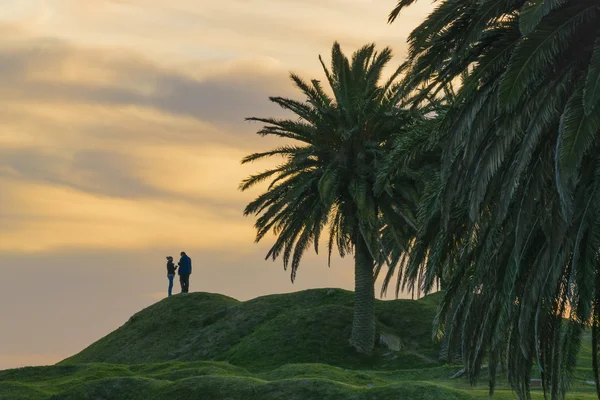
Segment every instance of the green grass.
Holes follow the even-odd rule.
[[[0,400],[57,400],[78,399],[108,400],[197,399],[226,400],[298,400],[347,399],[354,400],[403,399],[488,399],[485,382],[473,388],[463,379],[450,379],[461,367],[440,364],[437,359],[438,347],[431,342],[431,325],[439,295],[428,296],[417,301],[405,300],[377,302],[376,313],[379,332],[397,335],[402,341],[401,351],[393,351],[380,344],[372,357],[358,356],[348,344],[352,315],[352,293],[337,289],[319,289],[281,295],[265,296],[244,303],[222,295],[203,293],[173,296],[139,312],[120,328],[81,352],[54,366],[24,368],[0,371]],[[585,337],[574,392],[568,399],[595,399],[593,386],[585,383],[591,376],[589,365],[589,337]],[[513,394],[502,381],[495,399],[514,399]],[[534,398],[541,399],[541,393],[535,391]]]
[[[339,289],[317,289],[288,294],[267,296],[243,302],[221,295],[202,293],[172,296],[136,314],[124,325],[78,354],[62,362],[62,364],[101,362],[124,364],[175,361],[215,360],[223,361],[255,371],[272,369],[288,363],[325,363],[336,366],[369,369],[390,369],[428,367],[438,365],[437,357],[438,347],[431,342],[431,323],[436,310],[436,295],[416,301],[407,300],[377,301],[376,312],[380,331],[392,332],[403,340],[404,349],[390,357],[381,357],[389,350],[379,347],[373,357],[359,357],[348,343],[351,327],[353,300],[353,293]]]
[[[89,399],[98,400],[102,399],[127,400],[166,399],[183,400],[192,399],[295,400],[350,399],[362,400],[395,399],[481,399],[489,397],[484,386],[471,388],[463,381],[448,378],[458,370],[457,366],[443,366],[423,369],[394,371],[350,370],[323,364],[288,364],[267,372],[256,373],[222,362],[205,361],[201,362],[173,362],[146,364],[120,365],[97,363],[64,366],[36,367],[0,371],[0,399],[46,400]],[[496,399],[512,399],[516,397],[504,386],[496,394]],[[574,393],[569,399],[595,399],[591,389],[586,392]],[[535,392],[534,398],[542,398],[541,393]]]

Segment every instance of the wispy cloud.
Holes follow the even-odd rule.
[[[284,72],[274,67],[263,69],[247,61],[225,64],[218,71],[196,77],[176,69],[162,66],[134,53],[84,49],[59,41],[24,36],[0,46],[0,73],[3,90],[0,95],[1,116],[5,122],[0,129],[0,186],[3,198],[0,250],[43,251],[64,247],[146,247],[158,243],[185,243],[203,248],[252,244],[252,223],[240,216],[247,196],[237,192],[237,184],[250,171],[238,165],[243,155],[259,144],[252,131],[257,128],[242,121],[248,115],[271,115],[278,112],[268,101],[268,95],[291,90]],[[173,225],[186,227],[172,230]]]
[[[202,73],[198,78],[179,69],[165,67],[131,51],[123,51],[81,48],[60,41],[36,38],[22,38],[4,44],[0,43],[0,68],[1,84],[0,101],[20,102],[28,101],[65,103],[67,105],[84,103],[109,107],[124,107],[129,106],[146,107],[172,114],[187,116],[210,122],[241,122],[244,116],[273,111],[266,96],[278,92],[290,93],[287,83],[287,72],[261,60],[241,62],[225,62],[214,66],[216,70]]]
[[[18,0],[10,0],[5,12],[6,17],[19,17],[31,29],[44,34],[50,33],[80,42],[92,42],[107,46],[122,46],[133,47],[158,57],[193,60],[202,59],[235,59],[241,57],[265,56],[280,59],[287,67],[307,69],[313,66],[316,54],[327,51],[333,40],[340,40],[345,46],[356,47],[371,41],[393,46],[401,57],[405,47],[405,40],[410,30],[420,22],[424,14],[432,8],[431,3],[419,3],[404,12],[401,21],[391,26],[386,24],[387,16],[397,1],[365,0],[251,0],[234,0],[223,3],[208,1],[174,0],[143,1],[139,0],[117,1],[104,0],[86,4],[73,0],[61,0],[22,2]]]

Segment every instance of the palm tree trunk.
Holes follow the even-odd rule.
[[[360,353],[371,354],[374,346],[376,329],[374,314],[374,302],[375,298],[373,269],[374,265],[374,261],[361,234],[358,234],[355,249],[355,289],[354,312],[352,330],[350,342]]]

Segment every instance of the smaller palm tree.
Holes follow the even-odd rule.
[[[271,230],[277,237],[266,257],[274,260],[281,255],[285,269],[291,266],[291,278],[293,282],[303,255],[312,245],[317,253],[322,232],[327,230],[329,259],[335,246],[341,257],[353,253],[355,262],[355,298],[353,323],[350,343],[361,353],[371,353],[374,346],[376,329],[374,317],[374,285],[377,274],[386,261],[391,265],[396,264],[414,232],[412,222],[417,196],[415,178],[401,176],[375,190],[378,173],[394,143],[393,139],[408,132],[425,119],[421,112],[402,108],[403,93],[396,80],[401,70],[396,70],[383,86],[379,86],[382,71],[393,56],[389,47],[378,53],[373,45],[368,45],[355,52],[351,61],[343,53],[336,42],[332,50],[331,71],[320,59],[333,96],[326,92],[319,81],[306,82],[293,73],[290,77],[306,98],[304,102],[273,96],[270,101],[297,115],[298,119],[247,118],[266,124],[257,134],[290,139],[290,143],[269,151],[250,155],[243,159],[243,163],[276,156],[284,157],[284,162],[273,168],[245,179],[239,188],[245,190],[267,180],[271,181],[266,191],[246,206],[244,215],[256,215],[257,243]]]

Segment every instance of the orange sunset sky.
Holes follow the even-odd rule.
[[[240,179],[265,167],[259,164],[240,166],[240,160],[247,153],[269,147],[274,143],[255,134],[260,125],[244,122],[244,116],[281,116],[281,112],[268,102],[268,95],[296,96],[287,74],[292,70],[307,78],[322,78],[318,54],[328,62],[332,43],[338,39],[347,55],[369,41],[394,48],[396,66],[404,59],[406,37],[433,7],[424,0],[407,10],[392,26],[385,22],[396,0],[3,0],[0,4],[0,320],[0,369],[54,363],[76,352],[123,324],[132,314],[166,296],[165,256],[187,251],[194,261],[191,290],[218,292],[243,300],[261,295],[319,287],[353,288],[352,259],[336,259],[329,270],[326,255],[307,254],[294,285],[280,263],[263,260],[268,243],[254,244],[253,220],[242,216],[243,207],[258,191],[238,192]]]

